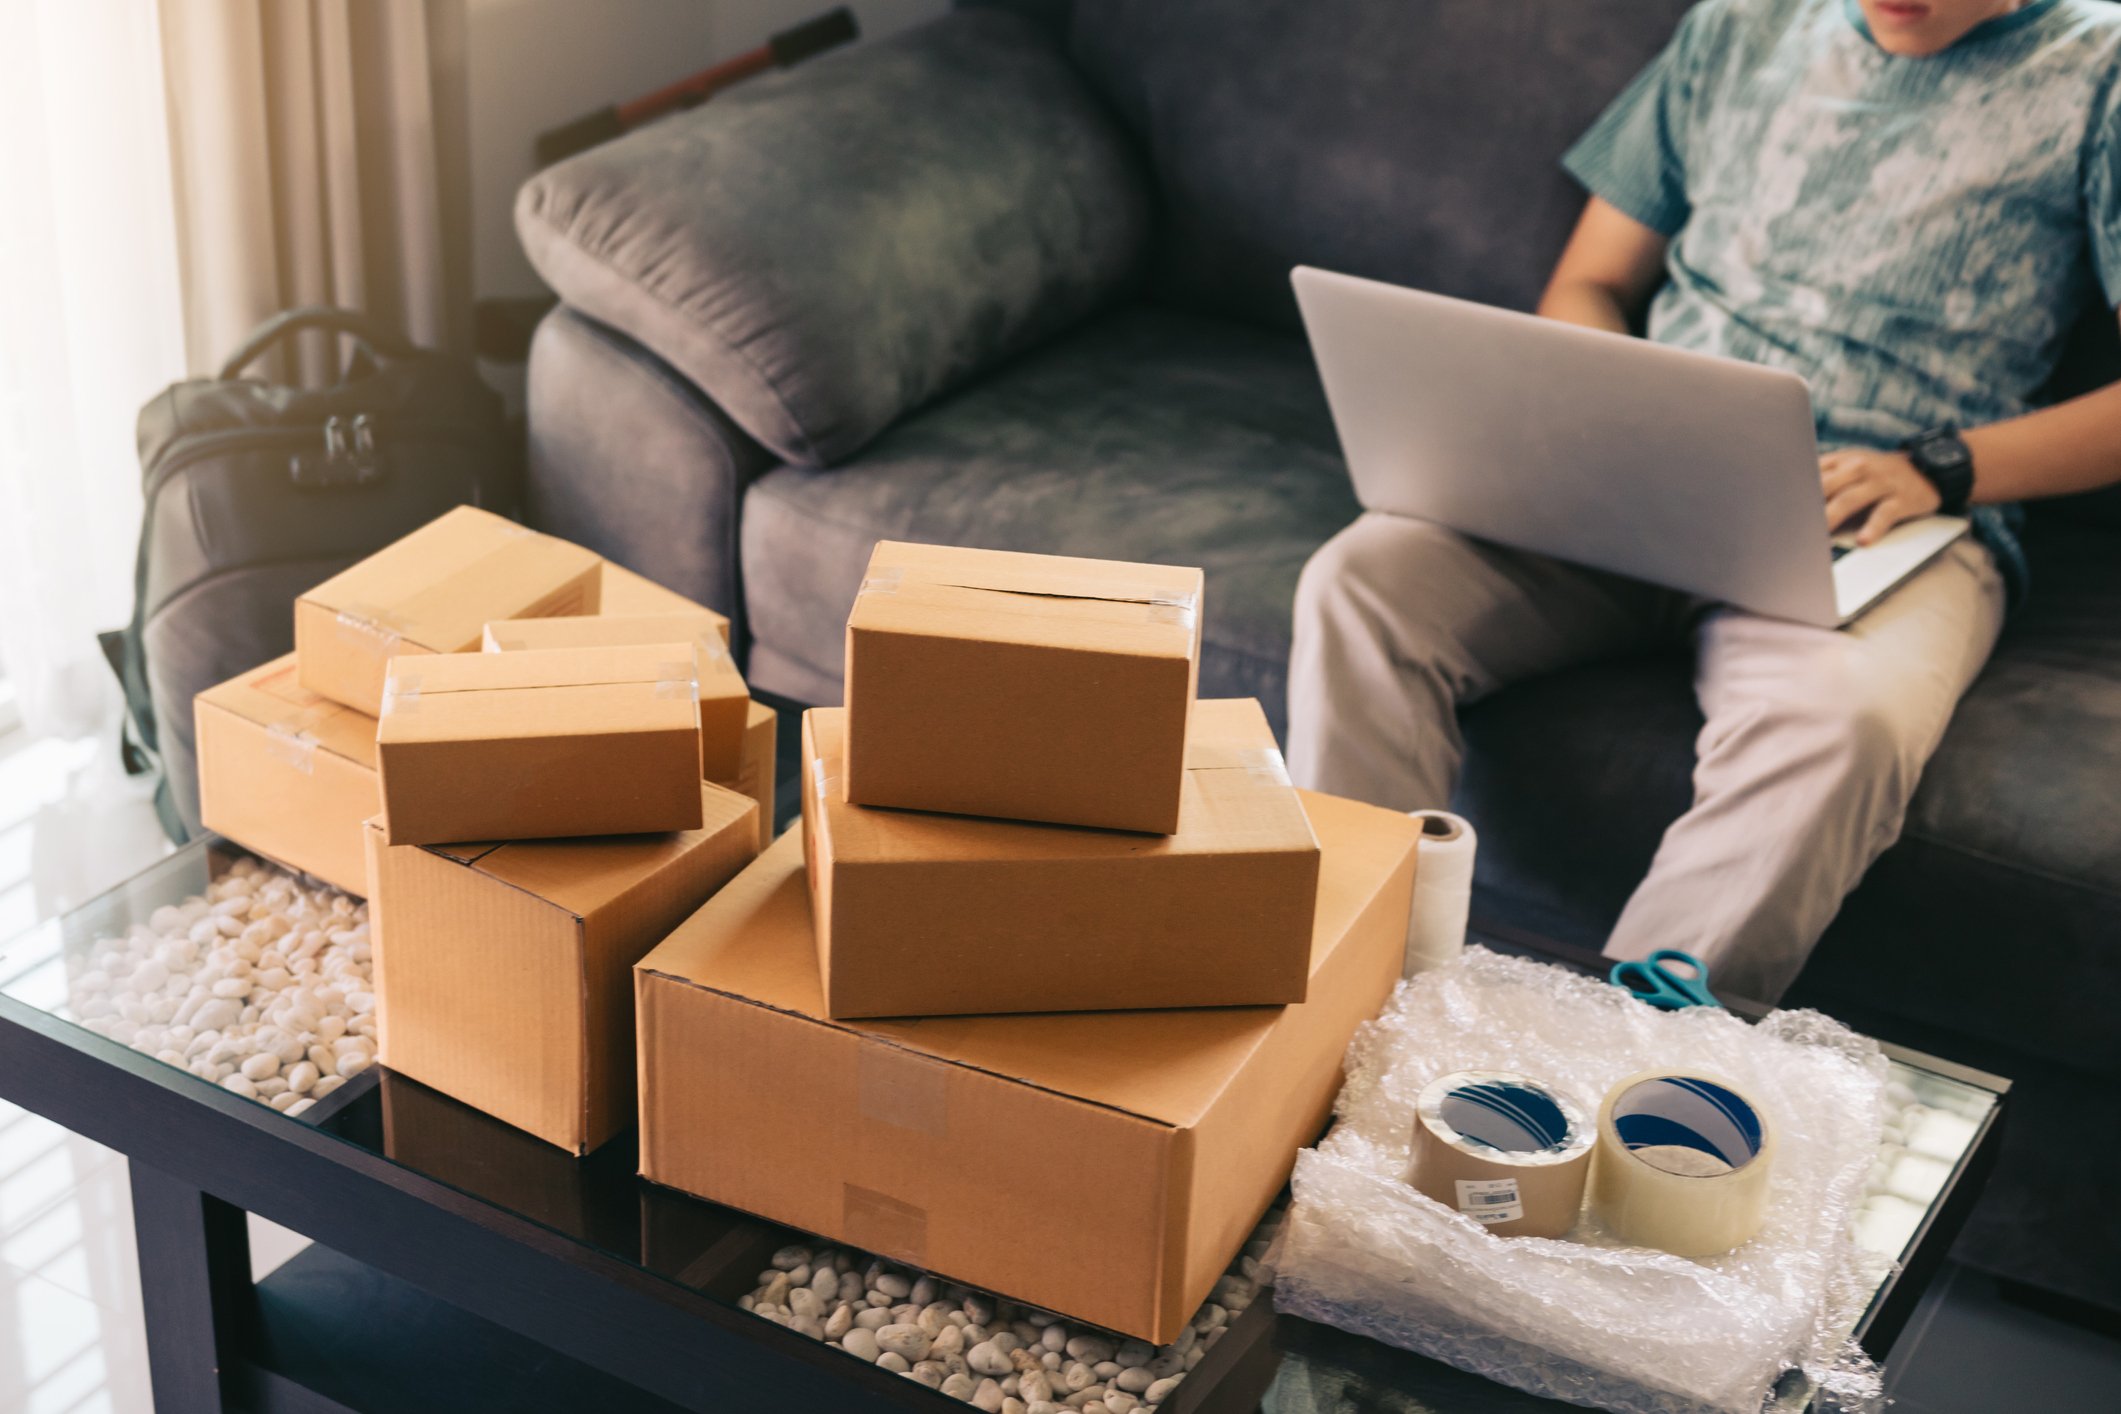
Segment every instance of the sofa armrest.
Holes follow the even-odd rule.
[[[966,10],[880,44],[848,51],[745,86],[699,108],[542,171],[522,188],[515,207],[518,232],[533,266],[570,306],[634,339],[696,383],[748,434],[786,461],[819,467],[847,458],[902,414],[1107,303],[1143,262],[1149,222],[1147,188],[1123,136],[1047,37],[1024,19],[998,11]]]
[[[539,323],[529,358],[525,516],[534,527],[563,536],[728,616],[740,651],[743,645],[737,534],[743,489],[774,459],[733,424],[684,377],[637,344],[563,306]]]

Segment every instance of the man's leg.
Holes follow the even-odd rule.
[[[1846,630],[1824,630],[1724,609],[1709,614],[1698,630],[1697,692],[1706,720],[1697,745],[1694,805],[1666,833],[1646,878],[1625,908],[1605,951],[1615,958],[1639,958],[1660,947],[1680,947],[1704,958],[1718,986],[1772,1003],[1787,988],[1846,896],[1872,861],[1896,839],[1921,770],[1938,744],[1956,703],[1984,664],[2003,621],[2004,591],[1987,549],[1964,539]]]
[[[1455,710],[1512,681],[1646,645],[1677,624],[1678,596],[1640,583],[1474,540],[1429,522],[1368,513],[1323,546],[1306,566],[1299,584],[1289,689],[1289,762],[1298,784],[1399,809],[1441,807],[1450,799],[1464,749]]]

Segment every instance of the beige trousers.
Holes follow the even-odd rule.
[[[1966,538],[1846,629],[1832,631],[1766,618],[1540,556],[1469,539],[1428,522],[1370,513],[1336,536],[1308,562],[1298,589],[1289,707],[1289,764],[1298,784],[1402,809],[1444,806],[1453,792],[1464,751],[1455,711],[1508,684],[1575,664],[1692,639],[1697,697],[1706,722],[1697,740],[1693,806],[1669,828],[1605,948],[1613,958],[1639,958],[1660,947],[1682,947],[1707,961],[1719,988],[1769,1001],[1779,998],[1868,864],[1896,839],[1917,780],[1962,694],[1987,658],[2004,618],[2004,589],[1987,549]]]

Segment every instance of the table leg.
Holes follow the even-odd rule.
[[[246,1216],[241,1210],[139,1162],[130,1161],[130,1181],[155,1414],[222,1414],[226,1407],[224,1374],[237,1347],[233,1337],[248,1320],[255,1295],[251,1280]]]

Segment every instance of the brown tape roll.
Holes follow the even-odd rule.
[[[1584,1111],[1573,1099],[1526,1076],[1510,1072],[1469,1070],[1448,1073],[1429,1082],[1419,1097],[1412,1136],[1409,1182],[1420,1192],[1476,1220],[1497,1236],[1559,1237],[1575,1225],[1580,1212],[1595,1133]]]

